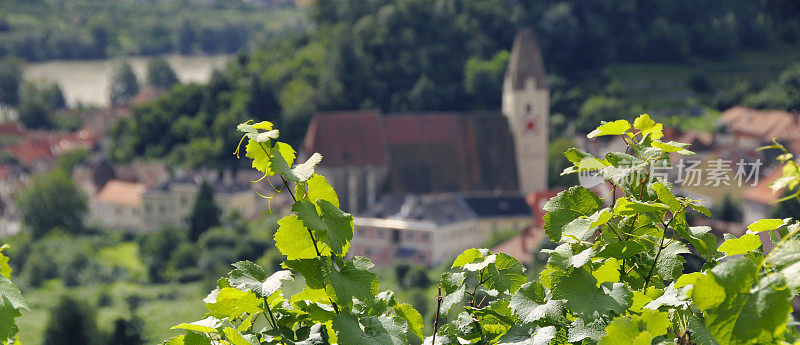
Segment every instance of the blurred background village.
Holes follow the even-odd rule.
[[[698,155],[674,162],[662,175],[683,195],[704,200],[715,218],[692,213],[692,223],[710,225],[718,236],[744,233],[746,224],[763,217],[800,219],[800,205],[793,201],[774,205],[783,194],[767,186],[781,175],[773,152],[755,150],[776,140],[800,154],[800,3],[791,0],[677,1],[635,0],[367,0],[0,0],[0,243],[7,243],[15,278],[32,307],[18,320],[24,344],[138,344],[159,342],[176,333],[169,326],[203,316],[202,299],[234,261],[251,260],[277,271],[281,258],[272,238],[279,220],[291,206],[287,195],[279,194],[269,202],[258,195],[275,194],[248,162],[232,155],[239,139],[234,126],[249,119],[271,121],[280,128],[280,139],[295,146],[300,157],[319,152],[325,157],[318,169],[335,187],[344,210],[355,215],[356,230],[350,254],[372,258],[385,285],[425,314],[430,314],[439,274],[453,256],[470,247],[486,247],[515,256],[535,278],[544,263],[539,251],[552,245],[542,231],[543,204],[558,192],[579,182],[604,197],[612,191],[608,185],[593,183],[591,176],[559,175],[570,164],[561,153],[574,146],[597,155],[626,149],[619,140],[588,140],[585,135],[601,122],[647,114],[665,125],[665,139],[689,143]],[[699,267],[702,259],[689,254],[687,268]]]

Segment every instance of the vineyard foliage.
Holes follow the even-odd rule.
[[[11,280],[12,269],[9,265],[9,258],[2,252],[8,248],[8,244],[0,246],[0,343],[5,344],[19,344],[16,336],[19,330],[14,320],[21,315],[21,310],[28,309],[26,302],[20,290],[15,286]]]
[[[618,191],[602,198],[580,185],[559,193],[545,205],[544,232],[558,246],[548,251],[549,259],[538,281],[527,281],[524,266],[511,256],[482,249],[468,249],[453,260],[452,269],[442,275],[437,299],[430,300],[438,314],[426,336],[422,316],[410,305],[396,299],[392,291],[383,291],[369,258],[347,255],[354,232],[353,217],[340,209],[336,194],[325,178],[313,172],[323,156],[313,153],[306,162],[296,163],[296,152],[287,144],[276,141],[278,133],[269,122],[240,124],[246,155],[268,184],[272,175],[280,176],[281,185],[273,184],[274,191],[289,193],[293,201],[292,213],[280,220],[275,237],[276,246],[286,257],[283,270],[270,274],[253,262],[238,262],[204,301],[209,311],[203,320],[174,326],[186,333],[168,340],[165,344],[365,344],[520,344],[797,344],[798,335],[791,314],[791,301],[800,286],[800,224],[789,219],[764,219],[748,226],[747,234],[737,237],[727,235],[720,245],[708,226],[690,226],[686,216],[690,211],[712,216],[700,201],[674,195],[670,184],[655,174],[659,167],[668,167],[670,154],[693,155],[686,144],[663,140],[662,125],[641,114],[632,125],[624,120],[604,123],[588,137],[616,136],[627,142],[627,150],[597,157],[573,148],[564,153],[572,164],[563,174],[590,173],[598,175]],[[686,255],[700,256],[704,262],[699,272],[683,273]],[[289,295],[285,282],[297,279],[303,290]],[[775,248],[765,255],[761,233],[767,233]]]

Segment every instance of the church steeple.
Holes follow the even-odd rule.
[[[547,81],[541,52],[538,44],[538,40],[533,30],[529,27],[524,27],[517,34],[514,41],[505,78],[510,79],[511,87],[515,90],[521,90],[525,88],[525,82],[529,80],[535,81],[536,88],[543,89],[547,89]]]
[[[531,28],[523,28],[518,33],[514,41],[508,67],[505,76],[503,91],[502,112],[508,119],[510,127],[514,137],[520,191],[525,195],[531,192],[547,189],[547,163],[549,116],[549,91],[542,56],[535,33]]]

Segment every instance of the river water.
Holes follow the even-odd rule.
[[[24,79],[29,80],[45,80],[58,83],[62,89],[67,102],[71,108],[80,104],[88,105],[105,106],[109,104],[109,88],[111,75],[121,59],[109,59],[105,60],[69,60],[27,64],[24,71]],[[207,82],[213,70],[223,68],[229,56],[225,55],[207,56],[190,56],[170,55],[164,57],[175,71],[181,82]],[[147,63],[150,57],[127,57],[138,77],[140,84],[144,84]]]

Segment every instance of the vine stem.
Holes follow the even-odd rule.
[[[264,298],[265,306],[268,312],[269,316],[270,317],[273,329],[276,329],[277,327],[277,323],[275,318],[273,314],[269,305],[269,303],[267,300],[267,298]]]
[[[317,257],[322,257],[321,253],[318,247],[317,241],[311,229],[307,228],[309,234],[316,253]],[[278,174],[282,181],[284,186],[289,193],[293,201],[296,203],[297,199],[289,186],[286,178],[282,175]],[[340,311],[337,304],[330,298],[329,299],[334,310],[338,315]],[[259,143],[259,145],[268,157],[271,158],[269,151],[267,151],[263,143]],[[331,252],[331,261],[332,265],[336,265],[333,259],[333,252]],[[323,283],[323,289],[327,289],[326,283]],[[333,267],[334,271],[337,268]]]
[[[667,230],[677,215],[685,211],[688,205],[684,205],[682,209],[673,215],[669,222],[665,224],[661,223],[664,227],[659,245],[659,247],[652,265],[651,266],[648,274],[645,281],[644,287],[644,291],[646,291],[650,281],[654,272],[655,267],[657,263],[661,253],[665,246],[663,245]]]
[[[434,318],[434,329],[432,337],[431,345],[435,345],[435,341],[436,335],[438,331],[438,323],[442,301],[441,290],[441,284],[439,284],[438,287],[437,303],[436,314]]]

